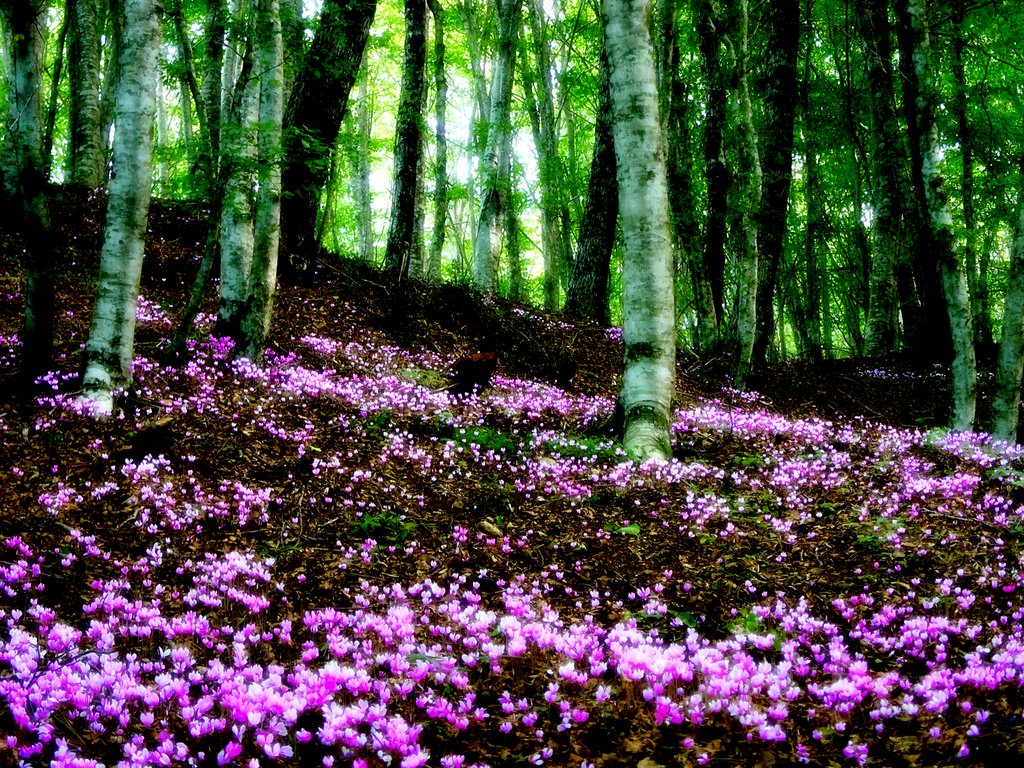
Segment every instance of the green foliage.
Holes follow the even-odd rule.
[[[482,452],[493,452],[511,457],[521,452],[524,444],[509,433],[485,426],[470,428],[461,428],[456,431],[453,437],[453,443],[465,447],[476,447]]]
[[[625,459],[626,455],[621,446],[611,439],[606,438],[563,435],[543,441],[538,447],[542,451],[556,458],[573,458],[597,461],[607,463],[616,463]]]
[[[405,542],[417,528],[417,524],[406,520],[405,516],[392,511],[382,511],[378,513],[364,513],[356,518],[351,525],[352,532],[355,537],[362,540],[370,539],[391,544],[397,544]]]

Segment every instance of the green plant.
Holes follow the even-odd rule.
[[[453,442],[458,445],[467,446],[475,446],[484,452],[492,451],[496,454],[515,455],[522,449],[522,443],[513,436],[501,431],[485,426],[469,428],[460,428],[455,431]]]
[[[538,445],[539,450],[557,458],[566,458],[589,459],[612,463],[624,460],[626,456],[624,449],[614,441],[607,438],[564,435],[545,440]]]
[[[406,541],[415,530],[417,526],[414,522],[407,521],[404,516],[393,512],[383,512],[377,513],[363,514],[355,519],[352,524],[352,532],[359,539],[372,539],[385,541],[394,544]]]

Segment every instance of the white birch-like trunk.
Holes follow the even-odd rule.
[[[113,148],[113,170],[108,187],[109,194],[97,289],[89,337],[86,347],[87,362],[83,382],[83,397],[100,416],[112,414],[116,390],[130,384],[137,301],[152,184],[153,134],[155,116],[162,4],[157,0],[124,0],[123,41],[119,63],[119,76],[115,102],[115,128]]]
[[[659,117],[654,55],[648,24],[650,0],[602,0],[612,100],[612,129],[616,155],[619,192],[619,213],[624,242],[623,265],[623,331],[625,358],[620,402],[624,417],[624,447],[635,460],[671,458],[669,430],[675,385],[675,331],[673,259],[670,233],[666,162]]]
[[[96,0],[77,0],[74,7],[68,51],[69,93],[70,100],[69,117],[71,138],[70,155],[70,182],[94,189],[102,185],[105,171],[106,143],[102,134],[102,120],[100,102],[101,66],[100,35],[98,29],[98,10]]]
[[[238,343],[241,339],[241,327],[246,309],[254,247],[253,175],[252,171],[256,150],[256,132],[255,125],[259,101],[258,84],[249,77],[251,61],[239,68],[239,80],[235,87],[237,107],[229,111],[228,124],[223,129],[221,139],[222,150],[221,165],[225,188],[221,219],[221,245],[220,278],[217,333],[230,336]]]
[[[497,287],[497,260],[502,234],[502,210],[507,192],[504,181],[508,178],[510,156],[502,149],[511,145],[508,139],[511,130],[510,112],[516,48],[522,0],[497,0],[498,24],[497,58],[491,84],[489,120],[486,147],[480,168],[481,190],[481,206],[474,247],[473,267],[474,285],[483,292],[494,292]]]
[[[944,179],[941,172],[942,153],[936,122],[939,99],[932,69],[926,5],[925,0],[911,0],[906,4],[914,39],[914,67],[918,78],[921,97],[918,104],[920,132],[918,139],[922,158],[922,173],[933,248],[935,252],[946,302],[954,353],[951,371],[953,397],[951,427],[959,432],[973,430],[976,408],[976,359],[973,335],[973,321],[964,266],[956,251],[952,217],[944,187]]]
[[[1024,188],[1022,188],[1019,197],[1015,237],[1011,246],[1009,283],[1005,303],[1002,335],[996,374],[996,388],[992,406],[993,414],[992,434],[994,438],[1016,442],[1021,396],[1022,372],[1024,372]]]
[[[260,99],[258,137],[258,179],[259,185],[254,230],[254,246],[249,283],[249,292],[242,330],[244,346],[240,354],[256,363],[262,361],[266,339],[270,328],[276,284],[280,231],[281,187],[281,151],[284,81],[283,41],[279,0],[260,0],[258,15],[259,52],[258,59]]]

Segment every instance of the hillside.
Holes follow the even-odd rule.
[[[1024,461],[1017,450],[941,431],[946,386],[942,372],[890,361],[778,366],[757,382],[758,394],[729,391],[721,362],[680,358],[673,463],[634,467],[599,426],[611,411],[623,349],[616,330],[578,323],[450,286],[386,286],[375,271],[349,260],[324,260],[314,280],[279,293],[272,352],[264,369],[232,362],[225,343],[209,337],[211,303],[183,361],[158,360],[193,272],[202,230],[193,210],[166,205],[155,208],[140,305],[135,385],[119,418],[98,422],[78,413],[74,395],[89,318],[89,291],[100,219],[98,200],[67,199],[61,211],[59,243],[65,254],[60,323],[61,364],[37,402],[6,396],[0,407],[0,452],[4,494],[0,591],[0,764],[107,765],[536,765],[566,766],[815,765],[1007,765],[1024,753],[1020,687],[1023,664]],[[0,244],[0,379],[11,378],[20,310],[13,244]],[[500,356],[492,388],[457,398],[443,390],[454,361],[486,347]]]

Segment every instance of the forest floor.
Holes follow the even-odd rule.
[[[58,366],[38,399],[3,395],[0,413],[0,765],[440,765],[660,766],[723,765],[1009,765],[1024,756],[1024,564],[1024,462],[1018,450],[942,430],[948,389],[944,371],[897,360],[774,365],[745,394],[728,389],[723,361],[680,357],[673,462],[635,467],[600,429],[617,392],[623,352],[617,331],[477,295],[458,286],[386,285],[380,274],[351,260],[324,260],[313,279],[278,293],[271,352],[262,370],[231,361],[229,345],[210,337],[212,302],[183,360],[159,360],[202,251],[202,212],[180,205],[154,205],[138,317],[136,383],[117,419],[92,420],[76,402],[102,219],[101,200],[68,197],[55,217],[62,261]],[[15,372],[21,305],[15,248],[0,239],[0,385]],[[499,366],[490,389],[458,398],[443,390],[454,361],[485,348],[497,350]]]

